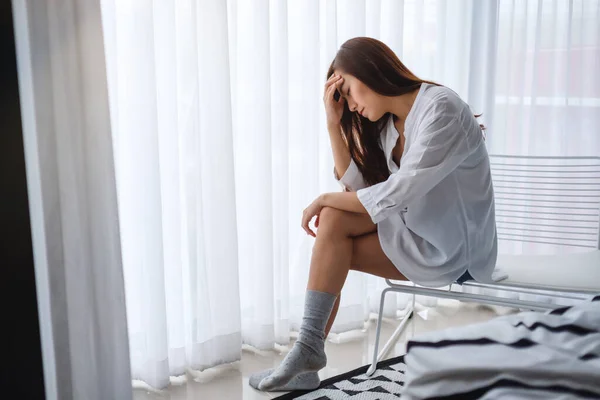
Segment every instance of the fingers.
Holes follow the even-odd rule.
[[[309,224],[309,223],[312,218],[312,216],[308,217],[306,213],[306,211],[303,215],[302,222],[302,227],[308,235],[315,237],[316,237],[316,234],[310,229]]]
[[[324,86],[326,88],[327,88],[332,84],[342,79],[341,75],[336,75],[334,74],[327,80]]]
[[[318,228],[319,224],[319,219],[320,215],[321,214],[317,215],[315,223],[315,227]]]
[[[344,82],[343,77],[341,80],[335,83],[334,84],[337,90],[342,94],[341,88]],[[340,96],[340,102],[343,97],[344,96],[342,96]]]
[[[341,91],[340,87],[343,82],[341,82],[339,86],[337,85],[332,85],[326,92],[324,100],[326,104],[329,102],[340,104],[342,104],[346,101],[343,95],[341,95]],[[339,99],[335,101],[334,94],[337,90],[340,94]]]
[[[325,102],[331,101],[335,101],[333,97],[334,93],[337,89],[337,88],[334,84],[327,89],[325,96]]]
[[[343,78],[339,75],[332,75],[326,82],[324,86],[325,91],[326,90],[332,85],[335,83],[342,81],[343,81]]]
[[[316,237],[316,234],[312,231],[308,225],[308,223],[306,223],[302,225],[303,228],[307,234],[313,237]]]

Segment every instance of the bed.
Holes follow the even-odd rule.
[[[405,358],[406,367],[404,388],[402,399],[579,399],[600,399],[600,294],[588,300],[569,307],[564,307],[543,313],[537,312],[525,312],[496,318],[487,322],[424,334],[408,342]]]

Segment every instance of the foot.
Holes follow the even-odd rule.
[[[273,373],[263,379],[258,386],[259,390],[266,391],[282,391],[295,377],[308,372],[316,372],[325,367],[327,359],[323,348],[312,348],[305,345],[300,341],[295,343],[292,349],[279,366]]]
[[[318,388],[321,382],[317,372],[308,372],[297,375],[289,381],[290,382],[279,389],[283,391],[304,390],[312,390]],[[260,382],[265,378],[271,375],[276,369],[269,369],[255,374],[250,377],[249,382],[250,386],[258,390]]]

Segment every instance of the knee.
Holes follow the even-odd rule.
[[[341,210],[329,207],[324,207],[321,211],[319,218],[319,225],[317,229],[317,235],[332,237],[343,237],[347,236],[347,223],[346,212]]]
[[[324,207],[321,211],[319,218],[319,228],[323,228],[334,227],[339,229],[343,224],[344,218],[344,211],[334,208],[328,207]]]

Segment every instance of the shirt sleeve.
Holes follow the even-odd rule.
[[[424,113],[425,116],[417,127],[415,142],[410,147],[402,160],[400,168],[385,181],[367,188],[357,191],[357,196],[371,217],[375,224],[398,212],[419,199],[430,191],[463,162],[471,153],[471,147],[467,138],[468,130],[461,125],[461,111],[453,104],[449,105],[443,101],[432,104]]]
[[[334,167],[334,176],[335,178],[345,191],[355,192],[360,189],[367,187],[367,185],[358,167],[352,158],[351,159],[350,163],[344,174],[340,179]]]

